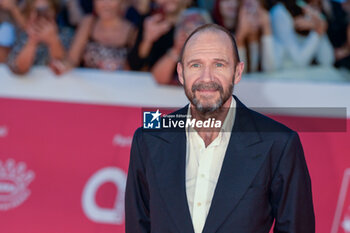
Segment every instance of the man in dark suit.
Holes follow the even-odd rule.
[[[185,43],[177,68],[180,81],[191,104],[173,113],[180,116],[188,114],[192,120],[203,121],[214,118],[222,123],[219,129],[211,128],[204,129],[195,124],[185,129],[147,131],[141,128],[136,131],[132,144],[125,198],[125,219],[126,233],[235,233],[268,233],[274,223],[274,233],[315,233],[315,224],[310,179],[301,144],[297,133],[277,122],[245,107],[233,94],[233,86],[240,81],[244,65],[239,59],[235,40],[228,31],[219,26],[211,24],[200,27],[191,34]]]

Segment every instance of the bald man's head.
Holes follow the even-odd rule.
[[[238,50],[236,42],[232,34],[228,30],[223,27],[216,24],[206,24],[200,27],[199,27],[191,33],[185,42],[182,49],[180,54],[179,61],[182,65],[183,64],[184,54],[185,56],[185,51],[187,46],[191,40],[196,40],[199,35],[200,37],[200,34],[208,32],[221,34],[229,39],[231,46],[232,52],[234,59],[236,65],[240,60],[238,52]],[[223,43],[225,43],[224,40]]]
[[[240,81],[244,67],[244,63],[240,62],[235,41],[230,32],[220,26],[213,24],[209,24],[198,28],[192,33],[186,41],[182,50],[180,60],[177,65],[177,71],[180,83],[184,86],[185,93],[188,98],[197,111],[203,114],[211,113],[220,109],[224,106],[229,107],[230,100],[232,96],[234,85]]]

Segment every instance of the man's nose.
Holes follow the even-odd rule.
[[[201,80],[205,82],[208,82],[213,80],[213,72],[210,66],[205,66],[202,73]]]

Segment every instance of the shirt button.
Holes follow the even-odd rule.
[[[198,201],[197,206],[201,206],[201,202],[199,202]]]
[[[205,175],[203,174],[201,174],[201,178],[205,178]]]

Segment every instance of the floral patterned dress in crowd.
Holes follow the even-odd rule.
[[[127,64],[127,55],[128,53],[132,36],[134,29],[130,24],[126,30],[126,41],[119,46],[107,45],[95,40],[91,34],[88,42],[83,53],[83,67],[94,68],[111,71],[118,70],[124,70],[128,69]]]
[[[107,46],[102,44],[95,41],[90,41],[86,46],[83,57],[83,66],[85,67],[94,68],[113,71],[114,70],[125,70],[126,66],[126,60],[128,51],[127,47],[119,47]]]
[[[7,60],[8,65],[12,71],[16,72],[18,69],[16,65],[16,61],[17,57],[27,43],[28,39],[28,37],[27,33],[23,30],[19,30],[17,33],[17,38],[11,51],[8,57],[8,62]],[[38,45],[35,56],[33,65],[41,65],[46,66],[50,64],[50,56],[48,47],[44,44],[42,44],[42,43]],[[59,37],[62,44],[64,48],[68,51],[71,42],[74,34],[73,30],[69,28],[63,28],[59,29]]]

